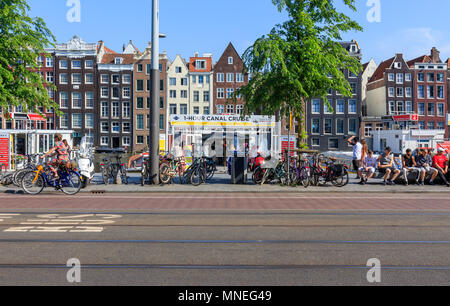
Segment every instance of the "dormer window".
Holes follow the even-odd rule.
[[[397,69],[401,69],[402,67],[402,63],[400,62],[395,62],[394,64],[394,68]]]
[[[123,63],[123,59],[121,58],[115,58],[115,64],[122,64]]]
[[[233,57],[228,57],[228,64],[231,64],[229,65],[233,64]]]
[[[206,69],[206,61],[204,60],[196,60],[196,61],[195,65],[196,69]]]
[[[350,49],[352,53],[353,52],[356,52],[357,50],[357,49],[356,45],[351,45]]]

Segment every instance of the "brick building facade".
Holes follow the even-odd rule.
[[[240,56],[231,42],[229,44],[218,61],[214,66],[214,83],[213,87],[215,91],[213,95],[213,103],[214,113],[219,114],[243,114],[245,102],[238,97],[235,102],[231,100],[233,93],[239,88],[248,84],[248,74],[244,70],[244,64]]]

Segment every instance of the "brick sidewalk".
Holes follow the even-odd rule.
[[[382,180],[374,180],[364,186],[360,186],[352,173],[350,182],[347,186],[340,188],[332,186],[330,182],[326,187],[311,187],[306,188],[281,186],[278,184],[255,185],[251,179],[251,175],[249,175],[249,180],[247,185],[232,185],[230,182],[230,175],[219,173],[208,183],[197,187],[189,185],[180,185],[177,178],[174,184],[162,186],[140,186],[140,174],[130,174],[129,185],[109,185],[105,186],[101,181],[101,176],[96,175],[93,181],[87,188],[82,190],[83,193],[146,193],[150,192],[161,193],[252,193],[351,193],[444,193],[450,193],[450,188],[443,186],[418,186],[414,185],[406,186],[402,185],[390,186],[382,186]],[[21,190],[12,186],[4,187],[0,186],[0,192],[16,192]]]
[[[254,184],[251,179],[251,175],[249,175],[249,180],[247,185],[234,185],[230,183],[230,176],[226,174],[221,173],[216,175],[211,181],[206,184],[197,187],[189,185],[183,185],[179,184],[177,179],[174,184],[162,186],[140,186],[139,179],[139,175],[131,174],[129,185],[114,185],[92,184],[82,192],[93,192],[97,191],[114,192],[126,192],[130,193],[153,192],[186,193],[236,192],[241,193],[275,193],[279,192],[298,193],[333,193],[337,192],[342,193],[405,193],[450,193],[450,188],[443,186],[418,186],[414,185],[406,186],[402,185],[392,186],[382,186],[382,180],[375,180],[364,186],[358,184],[359,180],[355,179],[353,174],[351,177],[350,182],[347,186],[340,188],[332,186],[330,182],[326,187],[293,187],[281,186],[278,184],[270,184],[262,186]],[[101,177],[96,177],[94,183],[100,181]]]

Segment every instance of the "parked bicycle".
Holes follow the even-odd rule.
[[[277,181],[281,184],[284,185],[288,183],[288,174],[286,170],[287,169],[286,164],[287,162],[280,160],[274,160],[276,161],[271,161],[272,166],[267,165],[267,161],[265,161],[261,168],[263,171],[259,173],[263,175],[260,184],[263,185],[266,183],[270,183],[276,181]],[[265,168],[267,166],[269,167]]]
[[[336,158],[327,158],[321,154],[315,154],[312,159],[312,167],[310,176],[311,182],[314,186],[326,186],[328,182],[331,182],[334,186],[338,187],[342,187],[346,186],[349,182],[349,178],[348,167],[344,164],[337,162]]]
[[[21,187],[22,185],[22,180],[25,174],[30,171],[34,171],[38,169],[37,168],[38,163],[37,159],[39,155],[37,154],[29,154],[31,155],[26,155],[25,163],[23,168],[15,171],[12,177],[12,183],[17,187]]]
[[[183,177],[185,170],[185,163],[183,159],[181,158],[173,158],[173,156],[169,156],[171,157],[166,158],[166,162],[160,164],[160,178],[161,184],[168,184],[172,183],[174,178],[178,175],[181,181]]]
[[[118,154],[114,157],[116,162],[112,162],[110,158],[104,158],[100,164],[102,175],[102,179],[105,185],[108,185],[112,183],[116,183],[118,176],[123,184],[128,184],[128,178],[126,166],[125,164],[121,162],[122,155]]]
[[[181,184],[191,184],[194,186],[198,186],[206,182],[208,175],[208,166],[207,162],[208,162],[207,158],[203,157],[202,158],[198,158],[194,159],[193,164],[184,172],[182,177],[181,178]]]
[[[302,159],[299,157],[298,159],[294,157],[295,158],[291,158],[290,169],[290,181],[291,185],[295,186],[296,185],[301,185],[306,188],[310,185],[310,180],[309,178],[310,176],[309,171],[310,173],[309,163],[307,159],[306,158]]]

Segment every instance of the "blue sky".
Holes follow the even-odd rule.
[[[229,42],[233,42],[238,52],[242,53],[257,38],[269,32],[274,25],[285,20],[286,16],[278,12],[269,0],[160,0],[161,31],[168,36],[161,41],[161,51],[165,49],[172,60],[178,53],[187,58],[197,51],[201,53],[214,53],[214,60],[218,59]],[[358,13],[345,11],[364,27],[364,32],[344,34],[344,40],[356,39],[363,50],[365,62],[373,57],[377,63],[392,56],[396,53],[404,53],[407,59],[411,59],[429,52],[434,45],[441,51],[441,59],[446,60],[450,55],[450,29],[447,16],[450,9],[450,0],[381,0],[381,23],[368,23],[366,16],[370,8],[366,4],[368,0],[358,0]],[[123,44],[131,40],[143,51],[151,37],[150,29],[151,0],[81,0],[81,23],[69,23],[65,17],[70,7],[66,6],[67,0],[29,0],[32,10],[31,15],[43,17],[59,42],[67,42],[75,33],[88,42],[104,41],[107,46],[120,53]]]

